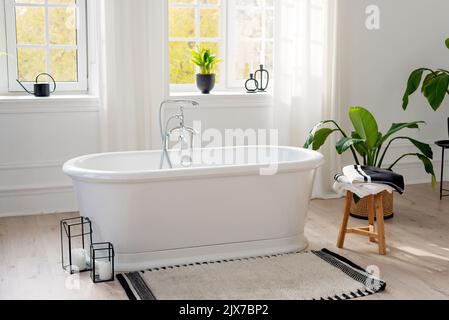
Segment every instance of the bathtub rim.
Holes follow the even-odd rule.
[[[84,182],[117,184],[124,183],[143,183],[153,181],[189,179],[197,179],[251,175],[261,175],[261,171],[274,163],[263,163],[231,165],[218,165],[201,167],[151,170],[127,171],[107,171],[88,169],[77,166],[78,162],[91,158],[115,155],[162,153],[162,150],[144,150],[140,151],[114,152],[90,154],[75,158],[68,161],[63,165],[63,172],[74,180]],[[308,158],[300,160],[283,161],[278,163],[278,169],[275,174],[301,171],[316,170],[324,164],[324,157],[321,153],[307,149],[295,147],[281,146],[258,145],[256,146],[212,148],[204,148],[200,150],[232,149],[249,148],[253,147],[257,148],[282,149],[295,152],[300,151],[307,154]]]

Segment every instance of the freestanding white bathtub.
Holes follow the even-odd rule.
[[[73,179],[81,214],[92,219],[95,241],[112,241],[116,252],[116,271],[126,271],[206,261],[281,253],[305,249],[308,244],[303,232],[316,169],[322,165],[323,157],[319,153],[298,148],[257,146],[217,149],[201,149],[196,152],[200,160],[190,167],[159,170],[161,151],[130,152],[89,155],[68,161],[62,170]],[[278,172],[272,176],[263,172],[270,163]],[[213,153],[214,162],[209,158]]]

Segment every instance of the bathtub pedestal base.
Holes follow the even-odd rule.
[[[161,251],[131,254],[125,254],[118,252],[116,255],[116,271],[122,272],[144,270],[158,267],[180,265],[195,263],[234,259],[250,257],[279,254],[293,252],[302,251],[308,247],[308,240],[303,236],[297,236],[288,238],[256,241],[216,245],[191,248],[185,248]]]

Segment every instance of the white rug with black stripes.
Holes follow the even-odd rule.
[[[377,293],[385,290],[386,283],[348,260],[326,249],[319,251],[303,252],[278,255],[192,264],[157,268],[145,271],[117,274],[118,279],[130,299],[145,300],[290,300],[337,299],[352,299]]]

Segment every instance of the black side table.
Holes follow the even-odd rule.
[[[449,195],[449,194],[443,194],[444,191],[449,192],[449,190],[443,188],[444,178],[444,168],[445,154],[445,150],[448,149],[449,149],[449,140],[441,140],[443,141],[439,141],[435,142],[436,145],[442,148],[442,158],[441,173],[440,192],[440,200],[444,199],[442,198],[444,197],[448,197]]]

